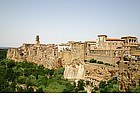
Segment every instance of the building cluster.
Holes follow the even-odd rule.
[[[112,73],[114,73],[117,71],[113,66],[119,70],[121,71],[120,74],[121,75],[123,71],[125,71],[123,67],[124,67],[125,63],[126,60],[135,62],[140,60],[140,44],[138,41],[137,37],[129,36],[127,36],[119,38],[108,38],[107,35],[98,35],[98,38],[94,41],[77,42],[73,41],[69,41],[68,43],[54,44],[41,44],[39,40],[39,36],[36,36],[36,43],[34,44],[26,44],[24,43],[21,47],[17,48],[13,48],[9,49],[7,54],[7,58],[10,59],[17,61],[27,61],[37,63],[38,65],[42,64],[44,67],[52,69],[53,68],[65,67],[65,73],[64,77],[68,79],[84,79],[92,81],[96,81],[96,83],[98,83],[102,80],[106,80],[113,76]],[[104,63],[108,63],[113,65],[112,67],[107,66],[105,67],[102,65],[97,66],[97,64],[92,64],[92,65],[87,63],[90,59],[94,59],[98,61],[102,61]],[[124,80],[121,78],[125,76],[120,76],[121,82],[122,81]],[[104,72],[102,71],[106,71],[106,75]],[[140,82],[140,79],[136,81]],[[87,72],[90,71],[90,74]],[[133,71],[132,74],[130,75],[133,75]],[[95,69],[96,66],[96,71]]]

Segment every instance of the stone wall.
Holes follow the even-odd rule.
[[[59,52],[59,57],[61,58],[62,62],[62,66],[65,67],[65,65],[71,63],[72,59],[72,55],[71,51],[62,51],[64,52]]]
[[[36,63],[39,65],[41,65],[41,63],[44,67],[49,68],[51,69],[56,67],[56,60],[58,59],[57,48],[51,46],[43,45],[37,45],[35,44],[31,45],[29,44],[25,45],[24,43],[24,45],[18,48],[13,48],[9,49],[7,53],[7,57],[8,59],[12,59],[12,60],[20,62],[22,61],[26,61]]]

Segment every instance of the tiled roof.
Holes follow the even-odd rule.
[[[140,53],[134,53],[136,54],[132,54],[132,56],[140,56]]]

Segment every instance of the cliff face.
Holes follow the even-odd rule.
[[[117,76],[118,72],[118,68],[117,67],[109,66],[102,64],[91,63],[87,63],[86,65],[85,63],[85,77],[88,76],[96,76],[104,80],[107,80],[113,77],[113,76]]]
[[[43,45],[39,44],[41,45],[31,44],[23,44],[21,47],[17,48],[13,48],[8,50],[7,54],[7,58],[16,61],[20,62],[21,61],[25,61],[37,63],[38,65],[42,64],[45,67],[51,69],[56,67],[56,61],[58,57],[57,52],[57,48],[54,47],[56,46]]]
[[[79,80],[80,79],[84,79],[84,63],[83,65],[80,61],[76,60],[74,60],[69,64],[65,65],[64,78],[69,79]]]
[[[70,63],[66,65],[65,64],[64,78],[68,79],[77,80],[83,79],[84,80],[89,81],[95,85],[98,86],[98,84],[101,82],[99,81],[111,79],[113,76],[117,76],[118,72],[118,69],[112,66],[108,66],[101,64],[95,64],[87,63],[85,64],[81,62],[80,61],[75,59],[76,60],[74,60]]]

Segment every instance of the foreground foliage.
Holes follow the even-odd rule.
[[[0,61],[6,58],[7,50],[9,49],[0,49]]]
[[[26,62],[15,62],[11,60],[5,59],[0,62],[0,92],[47,92],[51,93],[62,92],[75,92],[74,85],[72,84],[67,80],[63,78],[63,76],[64,68],[60,68],[56,70],[52,69],[52,70],[45,68],[42,65],[38,66],[37,64]]]
[[[107,81],[107,82],[105,81],[101,81],[99,85],[100,92],[103,93],[101,92],[106,93],[119,93],[120,92],[118,83],[117,82],[117,77],[113,78]]]

